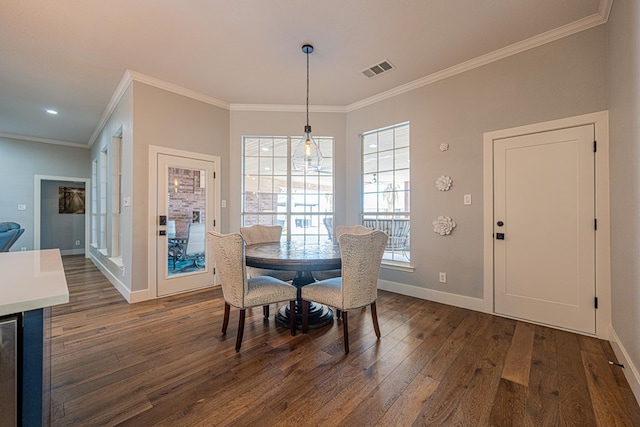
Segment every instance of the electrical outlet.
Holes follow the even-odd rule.
[[[442,283],[446,283],[446,273],[444,272],[440,272],[439,275],[439,282]]]
[[[471,194],[465,194],[463,200],[464,205],[471,205],[472,203],[472,201]]]
[[[80,240],[76,240],[75,243],[76,246],[79,246],[80,244]]]
[[[25,251],[28,249],[25,247],[21,247],[20,251],[21,249],[21,251]]]

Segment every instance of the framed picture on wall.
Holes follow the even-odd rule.
[[[85,189],[76,187],[59,187],[59,214],[85,214]]]

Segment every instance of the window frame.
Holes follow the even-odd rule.
[[[329,235],[329,226],[325,225],[325,217],[333,220],[335,213],[335,182],[333,152],[335,137],[314,137],[323,154],[323,163],[322,172],[305,174],[292,169],[291,158],[301,137],[290,136],[248,135],[242,137],[241,202],[241,226],[249,226],[254,224],[273,225],[281,225],[283,228],[282,241],[292,240],[317,243],[333,239],[333,233]],[[264,181],[269,192],[258,193],[256,199],[250,202],[259,204],[256,210],[248,206],[248,195],[251,187],[248,183],[248,179],[257,180],[258,190]],[[305,189],[311,186],[315,187],[317,191],[297,193],[295,189]],[[264,144],[272,143],[271,155],[262,155],[269,150]],[[261,203],[276,208],[271,210],[262,210]],[[330,181],[330,192],[322,191],[323,181],[325,188]],[[271,173],[262,173],[266,167],[271,168]],[[268,195],[265,200],[261,200],[260,194]],[[248,148],[248,143],[257,144],[257,146]],[[258,155],[248,155],[247,149]],[[278,177],[280,192],[276,192]],[[286,163],[286,173],[283,173],[283,167]],[[296,186],[296,182],[300,182],[301,186]],[[281,144],[278,148],[275,143]],[[270,176],[271,183],[267,182]],[[248,166],[250,160],[253,164]],[[278,197],[274,202],[274,196]]]

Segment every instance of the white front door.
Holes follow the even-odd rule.
[[[215,162],[198,159],[196,154],[192,157],[157,153],[157,259],[157,296],[163,296],[213,285],[213,262],[207,250],[206,239],[206,232],[214,229],[214,180]]]
[[[576,127],[494,140],[494,284],[495,312],[501,314],[587,333],[595,333],[596,323],[595,300],[595,216],[594,125]]]

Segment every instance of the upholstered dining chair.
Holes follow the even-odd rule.
[[[247,245],[263,243],[280,242],[282,233],[282,227],[278,225],[270,226],[256,224],[248,227],[240,227],[240,233],[243,237]],[[249,277],[269,276],[277,278],[284,281],[290,281],[294,279],[296,275],[296,271],[274,270],[249,267]]]
[[[246,272],[246,263],[244,255],[244,242],[242,236],[238,233],[225,235],[214,232],[208,232],[208,239],[214,258],[217,273],[219,277],[225,302],[225,308],[222,329],[222,333],[225,334],[229,323],[230,305],[240,309],[238,328],[235,348],[238,353],[241,347],[245,320],[245,310],[252,307],[263,306],[268,306],[269,304],[287,301],[295,308],[297,290],[294,286],[273,277],[268,276],[256,277],[247,279]],[[295,316],[291,316],[290,323],[291,335],[295,335]]]
[[[339,237],[339,241],[342,260],[342,276],[313,283],[301,288],[302,306],[302,329],[305,334],[308,328],[308,314],[310,301],[334,307],[342,311],[344,344],[345,354],[349,354],[348,325],[348,310],[364,307],[370,305],[373,324],[376,335],[379,340],[381,335],[378,323],[376,307],[378,274],[388,237],[383,231],[375,230],[365,234],[343,234]]]
[[[337,226],[335,229],[336,233],[336,237],[339,242],[339,237],[343,234],[365,234],[371,232],[372,228],[368,228],[361,225],[354,225],[352,226]],[[318,281],[341,276],[341,269],[336,269],[334,270],[330,270],[314,271],[313,275]]]
[[[198,264],[198,260],[201,260],[205,256],[206,240],[206,223],[189,223],[188,235],[185,247],[183,252],[185,259],[193,259],[193,264],[182,268],[182,270],[186,270],[201,269],[202,267]]]

